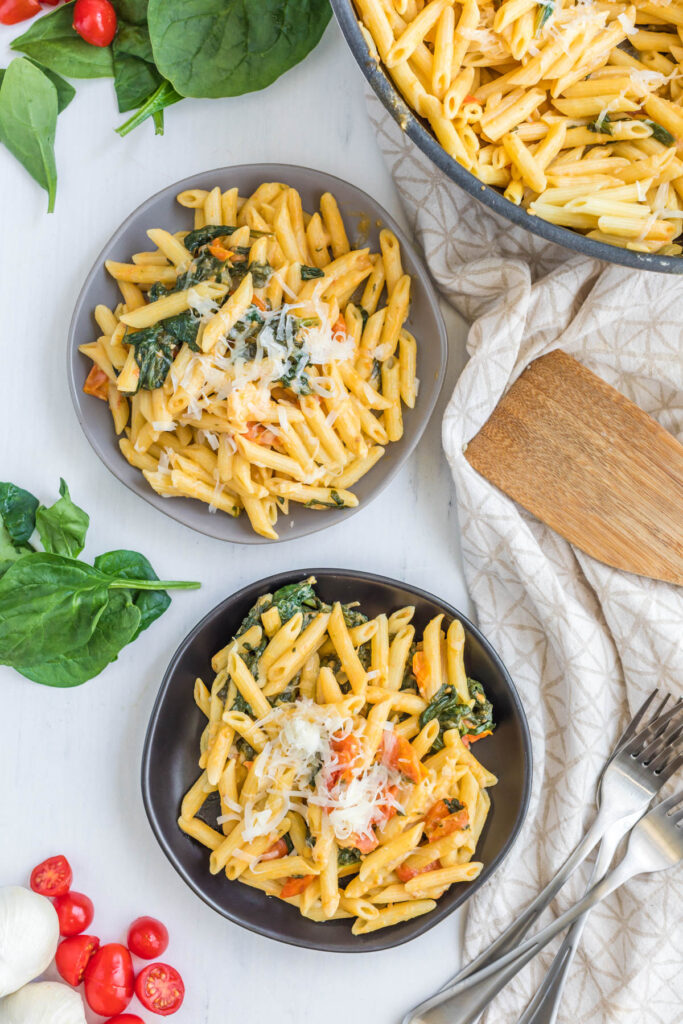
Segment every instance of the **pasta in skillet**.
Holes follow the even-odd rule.
[[[683,214],[683,90],[683,4],[678,0],[637,0],[632,4],[608,0],[421,0],[354,0],[370,49],[387,70],[410,106],[428,123],[445,151],[483,182],[502,189],[507,199],[548,222],[577,230],[598,241],[640,252],[680,255]]]
[[[476,879],[484,864],[473,859],[491,802],[486,790],[498,780],[472,756],[470,745],[493,731],[493,710],[479,683],[467,678],[464,661],[464,630],[456,619],[443,631],[443,614],[431,620],[418,641],[410,607],[368,619],[353,605],[327,605],[316,596],[313,578],[260,597],[233,638],[211,661],[215,676],[210,688],[197,678],[194,699],[208,720],[200,741],[200,774],[183,799],[178,827],[210,850],[209,869],[286,901],[314,921],[354,917],[353,934],[364,934],[429,912],[452,884]]]
[[[94,312],[102,336],[79,349],[94,361],[83,390],[109,402],[122,453],[159,495],[193,497],[235,517],[244,511],[256,533],[277,540],[276,520],[295,501],[315,509],[354,507],[359,502],[351,489],[383,456],[387,444],[403,434],[402,405],[413,408],[417,391],[415,338],[406,330],[412,280],[402,269],[400,244],[391,230],[380,231],[380,253],[361,248],[352,249],[334,196],[325,192],[314,215],[304,213],[298,192],[281,183],[264,183],[246,200],[235,189],[185,190],[177,201],[194,211],[194,230],[172,234],[161,228],[146,232],[157,249],[134,254],[131,263],[107,261],[106,268],[119,284],[123,301],[114,311],[100,304]]]

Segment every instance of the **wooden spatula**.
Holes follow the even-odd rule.
[[[585,553],[606,564],[636,574],[683,585],[683,446],[642,410],[566,353],[555,351],[532,362],[504,396],[483,428],[468,445],[464,454],[474,469]]]

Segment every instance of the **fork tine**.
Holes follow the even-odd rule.
[[[633,737],[624,749],[624,752],[631,754],[638,754],[644,745],[647,745],[654,738],[661,733],[672,718],[678,714],[680,709],[683,704],[683,698],[680,698],[673,707],[639,732]]]
[[[663,712],[670,699],[670,693],[665,693],[657,708],[652,714],[647,723],[648,726],[652,725]],[[653,695],[658,692],[659,691],[654,691]]]
[[[675,825],[680,821],[683,820],[683,808],[675,814],[671,816],[671,823]]]
[[[674,748],[683,734],[683,722],[669,731],[663,739],[665,746],[657,756],[650,762],[648,766],[651,771],[656,773],[665,768],[669,759],[675,752]]]
[[[635,713],[618,740],[616,746],[620,747],[630,739],[636,732],[648,709],[660,691],[656,687],[643,702]],[[647,724],[650,725],[662,712],[669,699],[670,694],[666,693],[658,708],[651,716]]]
[[[683,801],[683,790],[680,790],[657,805],[653,810],[659,811],[663,811],[667,813]]]
[[[663,785],[669,778],[673,776],[678,769],[683,765],[683,754],[681,754],[667,767],[661,771],[659,777]]]
[[[670,719],[664,729],[657,734],[655,738],[642,749],[637,756],[641,763],[646,764],[656,755],[672,743],[672,738],[676,733],[683,722],[683,708],[679,708],[677,714]]]

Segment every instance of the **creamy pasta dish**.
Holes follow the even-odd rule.
[[[414,407],[417,391],[415,338],[406,330],[412,279],[403,271],[399,241],[390,230],[379,231],[380,252],[351,247],[335,197],[325,192],[318,213],[304,213],[298,191],[280,183],[264,183],[246,199],[236,189],[188,190],[178,195],[179,204],[194,211],[194,229],[172,233],[160,227],[146,232],[156,249],[134,254],[130,263],[107,261],[106,268],[119,284],[123,300],[113,311],[102,304],[94,312],[101,336],[79,350],[94,361],[83,390],[109,403],[121,451],[160,496],[194,498],[234,517],[244,511],[256,533],[277,540],[276,521],[295,501],[313,509],[346,508],[359,504],[351,488],[382,458],[387,444],[403,436],[402,406]]]
[[[387,70],[407,102],[429,125],[446,152],[486,184],[499,187],[509,201],[524,207],[529,215],[579,231],[596,240],[639,252],[679,255],[683,209],[683,72],[683,4],[678,0],[637,0],[632,4],[606,0],[418,0],[354,0],[370,50]]]
[[[429,913],[452,884],[476,879],[484,865],[474,855],[491,804],[487,790],[498,781],[472,754],[471,745],[494,730],[493,711],[480,683],[467,677],[464,658],[465,634],[458,619],[444,627],[444,614],[432,618],[419,637],[411,622],[415,608],[406,607],[368,619],[356,606],[321,602],[313,578],[260,597],[233,639],[211,660],[215,677],[209,687],[197,678],[193,697],[207,720],[200,742],[199,776],[182,801],[179,828],[209,849],[208,868],[292,904],[303,916],[316,921],[353,917],[352,933],[360,935]]]

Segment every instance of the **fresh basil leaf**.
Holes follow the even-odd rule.
[[[84,645],[94,633],[99,619],[108,603],[110,582],[107,577],[85,563],[64,556],[48,553],[33,553],[15,562],[0,579],[0,664],[34,664],[42,658],[51,658]]]
[[[107,574],[130,579],[138,579],[159,580],[147,558],[138,552],[122,549],[108,552],[98,556],[94,561],[94,567]],[[143,591],[132,589],[132,600],[140,612],[141,618],[136,631],[130,640],[133,640],[169,607],[171,600],[166,591]]]
[[[71,78],[86,78],[109,77],[113,74],[112,54],[110,47],[100,47],[89,44],[76,33],[72,25],[74,4],[73,0],[34,20],[27,31],[12,41],[11,48],[22,52],[45,67]]]
[[[42,66],[38,61],[28,58],[55,86],[57,93],[58,113],[61,113],[71,102],[76,94],[76,89],[60,75],[48,68]]]
[[[264,88],[301,60],[317,45],[331,16],[331,8],[326,0],[148,0],[148,20],[155,60],[161,74],[170,81],[179,95],[207,98],[238,95]]]
[[[36,522],[36,514],[39,504],[38,500],[29,492],[12,483],[6,482],[0,482],[0,516],[13,544],[18,546],[27,542],[34,531]]]
[[[80,685],[101,672],[108,664],[116,659],[120,650],[138,636],[141,611],[131,599],[129,591],[121,590],[112,593],[92,636],[81,646],[41,660],[14,665],[15,670],[35,682],[55,687],[70,687]]]
[[[75,558],[83,549],[90,517],[79,507],[73,503],[65,480],[60,479],[60,499],[50,507],[40,506],[36,515],[36,525],[45,551]]]
[[[38,67],[26,58],[17,58],[11,62],[4,76],[0,90],[0,137],[5,145],[38,183],[43,188],[48,192],[48,212],[53,212],[57,183],[57,175],[54,152],[54,143],[58,110],[58,98],[55,86]]]

